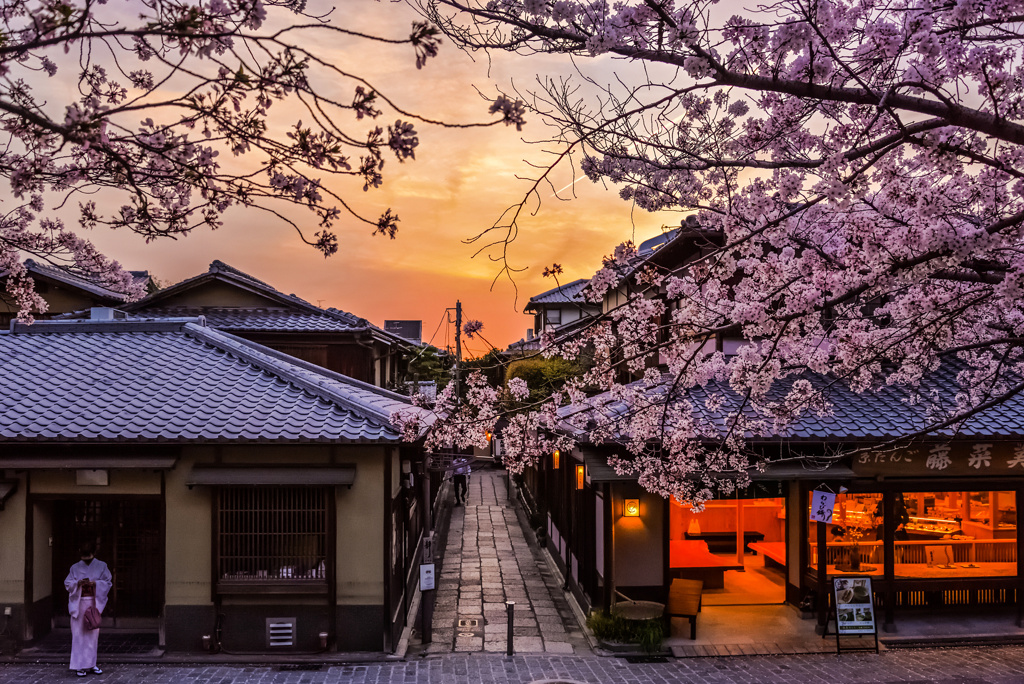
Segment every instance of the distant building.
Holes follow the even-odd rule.
[[[384,327],[386,331],[416,344],[420,344],[422,340],[422,320],[385,320]]]
[[[582,318],[597,316],[601,309],[600,304],[594,304],[587,301],[583,291],[589,281],[588,279],[579,279],[531,297],[523,313],[534,314],[534,334],[538,335],[548,327],[557,328]]]
[[[23,263],[35,285],[35,290],[48,304],[46,312],[32,311],[35,318],[42,319],[95,307],[123,306],[126,301],[126,295],[103,286],[86,276],[69,272],[29,258]],[[6,292],[8,271],[0,271],[0,327],[6,328],[18,312],[18,307]],[[150,292],[155,291],[156,287],[148,271],[131,271],[132,276]]]
[[[401,337],[377,327],[365,319],[334,308],[322,309],[292,294],[286,295],[265,282],[217,260],[211,263],[208,271],[158,291],[136,302],[118,306],[133,317],[156,318],[204,317],[207,326],[231,333],[352,378],[381,387],[396,387],[405,379],[403,353],[411,344]]]

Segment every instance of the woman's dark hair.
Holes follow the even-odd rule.
[[[841,526],[834,526],[831,531],[831,534],[836,537],[845,535],[845,529]]]
[[[79,548],[79,553],[80,557],[84,557],[95,556],[96,546],[95,541],[86,541],[81,544]]]

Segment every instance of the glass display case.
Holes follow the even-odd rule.
[[[907,533],[911,538],[920,537],[935,538],[953,534],[962,531],[960,523],[954,519],[922,517],[910,515],[908,523],[905,526]]]

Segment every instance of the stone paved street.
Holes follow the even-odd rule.
[[[819,655],[673,659],[658,664],[630,664],[623,659],[585,655],[578,656],[534,655],[507,657],[496,653],[452,654],[415,659],[411,661],[347,666],[324,666],[320,671],[290,670],[274,667],[130,665],[109,665],[102,677],[89,677],[84,681],[108,684],[270,684],[529,684],[533,682],[603,684],[679,682],[709,684],[897,684],[1019,684],[1024,681],[1024,646],[901,650],[872,654]],[[76,679],[63,665],[0,665],[0,681],[4,684],[45,684]]]
[[[502,471],[481,470],[471,475],[467,504],[453,509],[443,565],[438,576],[433,627],[433,643],[426,647],[428,653],[463,652],[506,652],[507,620],[506,601],[514,601],[514,647],[516,653],[548,653],[569,654],[589,651],[589,645],[556,579],[542,555],[527,543],[506,489],[506,480]]]

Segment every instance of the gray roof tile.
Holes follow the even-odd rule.
[[[822,416],[807,410],[797,421],[780,431],[772,429],[767,436],[747,434],[747,439],[830,441],[885,440],[904,437],[929,429],[935,422],[928,419],[927,410],[936,408],[950,410],[959,389],[955,375],[965,367],[958,362],[947,361],[934,373],[924,379],[919,394],[931,399],[910,404],[910,390],[899,386],[884,386],[876,391],[857,394],[835,378],[806,372],[775,383],[769,394],[768,400],[781,401],[798,378],[809,379],[816,388],[822,389],[831,405],[831,413]],[[971,417],[961,425],[928,431],[926,436],[934,439],[965,438],[994,438],[1013,439],[1024,438],[1024,397],[1018,396]],[[740,406],[739,396],[724,383],[712,382],[706,386],[691,388],[684,395],[691,400],[697,421],[724,435],[727,415]],[[610,401],[607,393],[589,398],[585,403],[563,407],[559,412],[562,417],[593,412],[606,420],[629,414],[631,408],[618,399]],[[707,409],[706,401],[712,393],[724,397],[723,407],[715,413]],[[666,375],[666,382],[647,391],[648,396],[663,396],[672,378]],[[565,423],[564,430],[575,433],[585,441],[587,436]],[[754,412],[745,407],[744,414],[754,418]]]
[[[583,288],[589,283],[589,279],[579,279],[547,291],[532,297],[531,298],[525,310],[530,311],[536,304],[584,303],[586,301],[582,293]]]
[[[14,333],[0,334],[0,359],[4,359],[5,381],[0,387],[0,442],[24,442],[41,440],[199,442],[237,439],[262,442],[299,441],[330,441],[395,442],[400,438],[388,419],[397,410],[416,410],[403,397],[295,360],[291,357],[191,322],[179,322],[178,331],[169,330],[165,320],[153,330],[144,320],[101,324],[39,322],[31,326],[16,325]]]

